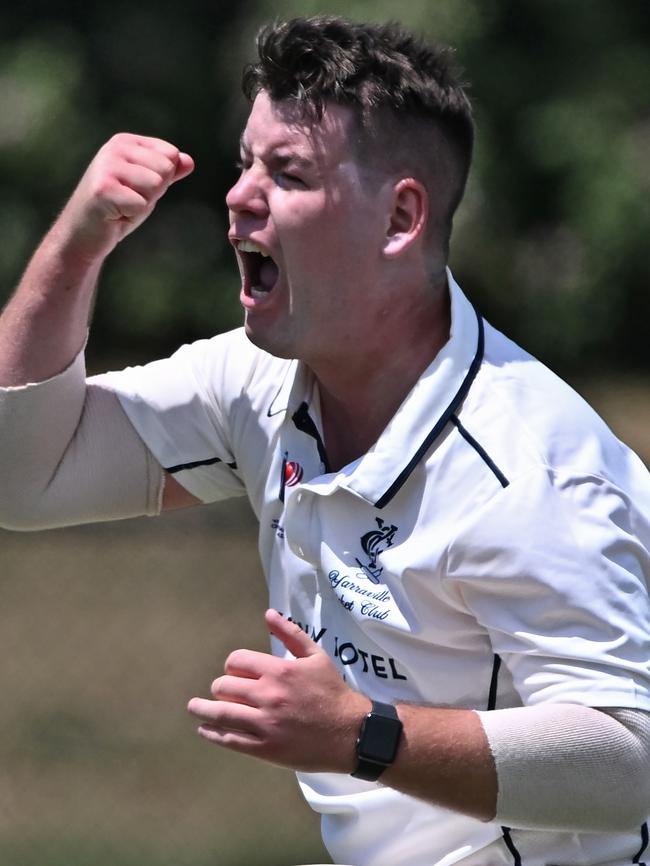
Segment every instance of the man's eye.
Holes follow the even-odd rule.
[[[275,176],[277,182],[281,187],[290,186],[294,187],[296,186],[305,187],[306,185],[302,178],[289,172],[278,172]]]

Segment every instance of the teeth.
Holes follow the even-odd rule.
[[[258,253],[267,256],[268,254],[258,245],[252,241],[248,240],[240,240],[238,243],[238,249],[245,252]]]

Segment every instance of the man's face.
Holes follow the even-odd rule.
[[[374,317],[385,314],[385,303],[376,299],[382,242],[386,229],[387,184],[364,182],[351,143],[354,127],[351,109],[330,104],[320,122],[303,121],[289,103],[273,103],[264,91],[255,99],[241,142],[242,174],[226,197],[230,219],[229,238],[235,247],[242,277],[241,302],[245,311],[245,329],[254,344],[280,357],[299,357],[314,366],[344,356],[351,340],[358,344],[373,326]]]

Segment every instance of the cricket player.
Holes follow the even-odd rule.
[[[306,800],[322,817],[323,838],[335,862],[359,866],[628,866],[649,857],[650,766],[650,478],[642,463],[565,383],[484,320],[447,268],[452,223],[470,169],[474,132],[471,108],[447,50],[429,46],[396,25],[362,25],[329,16],[269,24],[259,35],[257,60],[244,71],[243,88],[251,110],[241,137],[241,174],[227,196],[230,240],[241,276],[243,328],[181,347],[171,358],[87,379],[82,355],[100,266],[118,243],[150,216],[169,187],[193,171],[193,159],[170,143],[143,135],[117,134],[100,150],[35,254],[0,320],[0,520],[8,528],[29,529],[138,515],[246,495],[259,521],[259,552],[268,584],[271,653],[235,650],[204,696],[188,703],[206,742],[296,770]]]

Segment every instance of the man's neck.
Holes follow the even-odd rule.
[[[450,328],[450,308],[449,293],[445,290],[427,316],[420,319],[406,334],[402,328],[391,328],[373,348],[366,346],[363,354],[340,359],[335,363],[312,368],[318,382],[319,388],[325,447],[332,470],[336,470],[366,453],[379,437],[421,375],[448,340]]]

